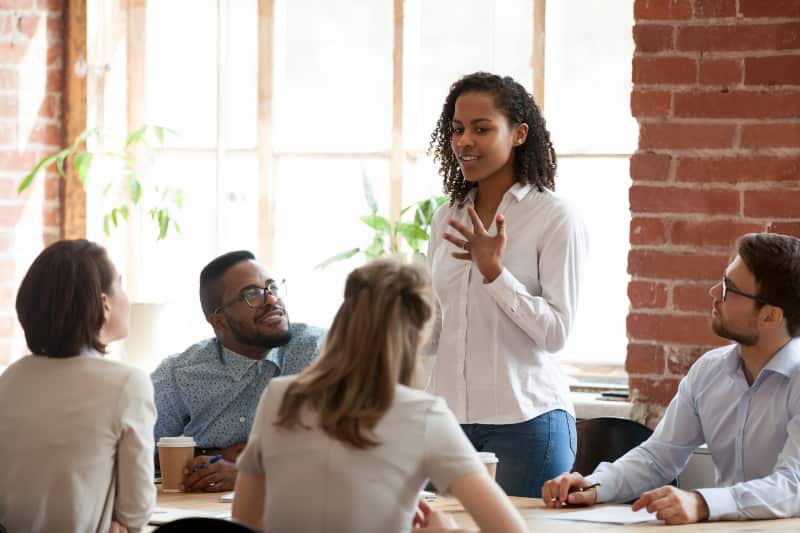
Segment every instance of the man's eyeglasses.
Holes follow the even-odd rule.
[[[285,300],[287,292],[286,280],[283,279],[279,280],[269,280],[266,287],[248,287],[239,292],[235,297],[216,308],[212,314],[217,314],[223,309],[235,303],[240,300],[244,301],[250,308],[259,308],[267,305],[267,298],[270,294],[275,300]]]
[[[760,303],[764,305],[775,305],[759,296],[747,293],[744,292],[732,287],[729,287],[727,278],[723,275],[722,282],[722,301],[726,302],[728,293],[733,293],[742,296]]]

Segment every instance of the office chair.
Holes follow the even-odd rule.
[[[628,419],[609,417],[592,418],[577,421],[577,452],[572,471],[577,472],[585,476],[591,474],[602,461],[612,462],[643,442],[652,434],[652,430],[637,422]]]
[[[214,518],[190,517],[172,521],[162,525],[155,529],[153,533],[194,533],[200,531],[212,531],[216,533],[256,533],[258,532],[244,525],[222,519]]]

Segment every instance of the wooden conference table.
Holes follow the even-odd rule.
[[[530,531],[534,533],[557,529],[559,533],[584,533],[602,531],[615,531],[648,528],[668,528],[659,530],[664,532],[697,531],[737,532],[744,533],[771,533],[796,532],[800,531],[800,518],[790,519],[731,522],[707,522],[682,526],[665,526],[653,523],[628,525],[624,526],[609,524],[548,520],[547,517],[558,513],[574,511],[576,509],[560,510],[546,509],[540,499],[512,497],[512,502],[522,515]],[[220,493],[163,493],[159,490],[157,498],[157,506],[164,507],[219,512],[230,512],[231,504],[219,502]],[[463,527],[474,528],[474,523],[463,509],[459,502],[453,498],[440,497],[430,505],[434,508],[452,513],[456,521]]]

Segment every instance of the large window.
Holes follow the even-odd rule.
[[[638,126],[630,112],[631,76],[633,9],[632,2],[609,0],[587,2],[580,0],[547,1],[546,36],[545,115],[559,158],[557,189],[578,207],[590,229],[590,254],[575,328],[562,355],[562,360],[573,367],[607,363],[623,365],[627,342],[625,321],[628,309],[627,290],[627,261],[630,216],[628,202],[630,183],[628,161],[637,144]]]
[[[426,150],[449,85],[463,74],[482,69],[515,77],[540,101],[559,156],[558,191],[576,204],[590,227],[592,253],[576,329],[562,357],[567,364],[606,363],[620,365],[624,362],[628,235],[628,157],[635,147],[637,129],[629,110],[633,2],[563,0],[547,2],[545,21],[535,21],[536,0],[172,0],[147,3],[144,99],[147,123],[166,125],[180,133],[157,151],[152,171],[177,177],[187,197],[179,236],[158,243],[142,236],[137,239],[138,290],[140,299],[185,302],[185,309],[197,308],[197,276],[204,263],[219,253],[244,247],[260,253],[270,269],[289,280],[289,302],[292,319],[326,326],[340,303],[345,274],[359,262],[355,259],[320,270],[313,267],[334,253],[369,243],[370,231],[358,218],[368,212],[361,182],[368,176],[383,215],[396,216],[402,206],[441,192],[441,181]],[[210,330],[197,319],[192,335],[210,334]],[[545,64],[544,72],[534,73],[534,66]],[[265,41],[272,52],[264,57]]]

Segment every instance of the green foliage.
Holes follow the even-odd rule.
[[[429,238],[430,227],[434,213],[439,206],[448,201],[448,197],[444,196],[433,197],[416,202],[402,209],[400,220],[394,222],[378,214],[379,208],[374,196],[370,180],[364,174],[363,183],[365,199],[371,214],[360,217],[361,221],[372,229],[374,233],[369,244],[365,247],[355,247],[339,253],[318,264],[315,268],[323,269],[334,263],[349,259],[361,253],[367,262],[386,255],[396,255],[401,254],[405,245],[415,256],[422,256],[424,248]],[[411,220],[404,220],[405,216]]]
[[[118,159],[123,167],[118,174],[112,172],[102,177],[106,182],[102,189],[103,197],[114,193],[116,198],[121,189],[123,199],[112,206],[110,210],[103,215],[103,228],[106,236],[123,221],[127,221],[132,210],[144,202],[148,204],[146,211],[158,230],[157,239],[161,240],[166,237],[171,226],[178,233],[180,229],[171,210],[183,208],[183,194],[180,189],[152,186],[142,181],[133,169],[133,161],[128,155],[105,151],[93,151],[88,148],[89,141],[93,138],[101,140],[104,133],[98,128],[90,128],[78,135],[70,146],[40,160],[20,183],[17,189],[18,195],[29,188],[39,173],[54,165],[60,176],[66,177],[65,165],[69,160],[85,190],[91,169],[99,159]],[[150,151],[153,139],[160,145],[164,144],[166,132],[175,136],[175,131],[161,126],[145,125],[132,132],[126,140],[125,150],[139,145]],[[156,194],[145,194],[151,190]]]

